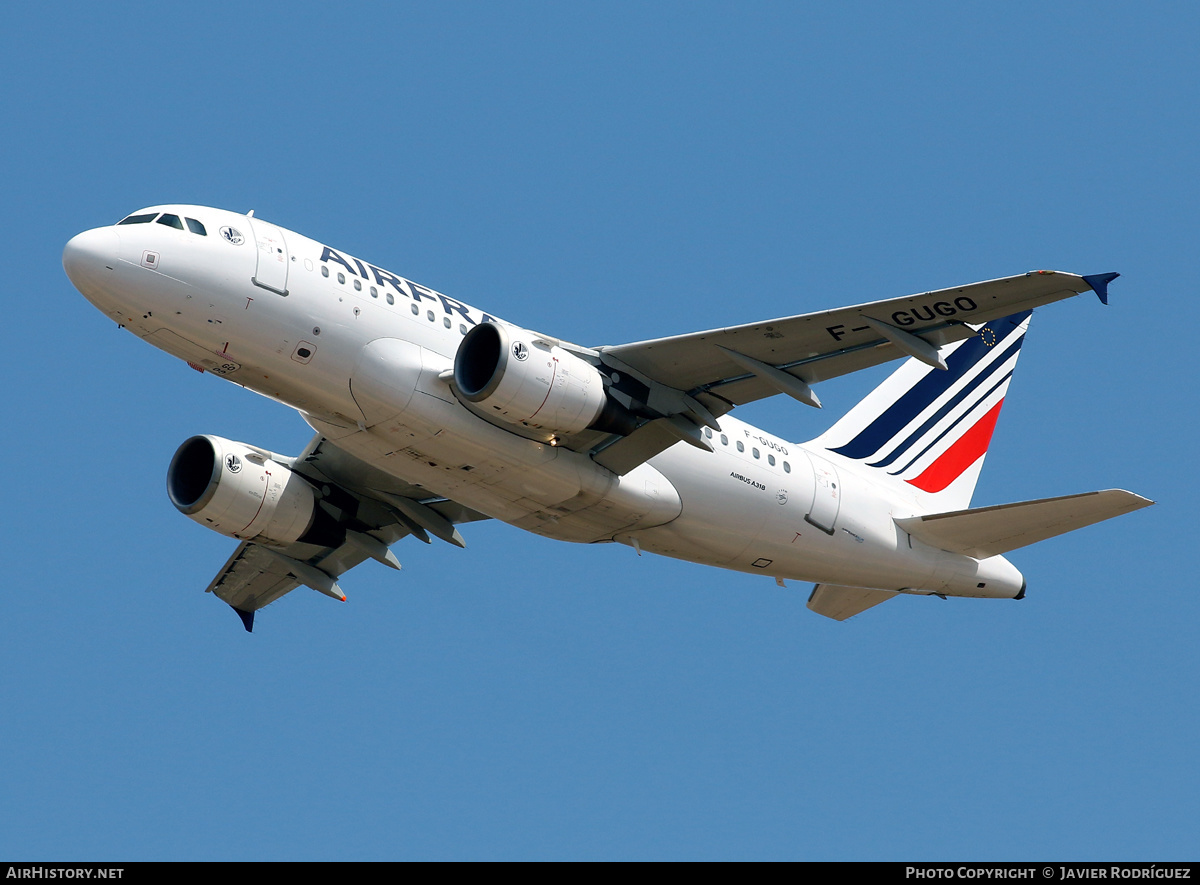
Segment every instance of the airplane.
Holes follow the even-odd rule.
[[[549,538],[582,543],[615,542],[652,553],[785,581],[813,582],[809,609],[841,621],[899,595],[1024,599],[1027,581],[1002,554],[1154,503],[1119,488],[973,509],[969,504],[1034,309],[1090,290],[1106,305],[1113,273],[1085,275],[1045,270],[819,312],[618,345],[582,346],[509,323],[447,295],[252,215],[174,203],[150,207],[73,237],[64,247],[63,266],[74,287],[120,327],[187,363],[298,410],[316,434],[299,455],[289,456],[208,434],[182,442],[167,469],[167,495],[178,510],[205,527],[241,542],[206,590],[230,605],[250,632],[257,611],[302,585],[344,602],[340,575],[368,559],[399,569],[392,545],[407,536],[465,546],[458,526],[490,517]],[[780,394],[819,409],[814,384],[903,357],[899,368],[828,430],[806,444],[793,443],[730,416],[735,406]]]

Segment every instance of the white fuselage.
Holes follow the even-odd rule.
[[[1022,588],[1021,574],[1001,557],[980,561],[925,546],[893,522],[921,511],[913,500],[881,487],[837,457],[790,443],[726,415],[708,439],[712,452],[679,443],[621,477],[581,453],[524,436],[484,420],[457,399],[447,378],[463,335],[479,322],[499,322],[482,311],[260,219],[204,207],[165,206],[146,211],[174,212],[203,222],[206,236],[152,222],[99,228],[73,238],[63,259],[72,280],[96,307],[127,329],[176,357],[300,410],[309,424],[337,446],[399,479],[539,535],[578,542],[618,541],[652,552],[734,570],[838,585],[966,596],[1013,597]]]

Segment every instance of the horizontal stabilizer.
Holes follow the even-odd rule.
[[[927,515],[896,520],[897,525],[926,544],[951,552],[982,559],[994,556],[1149,506],[1154,502],[1125,490],[1105,490],[1068,496],[1028,501],[996,506]]]
[[[847,619],[898,595],[898,591],[881,590],[825,584],[816,584],[806,606],[818,614],[840,621]]]

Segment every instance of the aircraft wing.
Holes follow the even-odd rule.
[[[937,349],[978,333],[971,327],[1092,290],[1107,304],[1107,285],[1119,275],[1110,273],[1086,276],[1044,270],[893,299],[749,324],[620,345],[597,347],[591,352],[620,378],[609,389],[614,398],[647,420],[626,437],[606,439],[589,450],[594,460],[621,475],[679,441],[709,450],[699,427],[718,428],[715,419],[737,406],[782,392],[808,405],[821,406],[810,385],[908,355],[944,369]]]
[[[298,542],[283,547],[243,541],[206,589],[233,607],[248,632],[252,630],[255,612],[304,584],[336,599],[345,599],[336,579],[369,558],[399,570],[400,564],[388,547],[410,534],[429,544],[431,534],[457,546],[466,546],[454,525],[488,517],[447,499],[430,498],[428,492],[384,474],[332,445],[318,435],[290,467],[323,492],[320,505],[345,529],[346,539],[338,548]]]
[[[1025,274],[855,306],[627,344],[596,348],[605,362],[624,365],[661,384],[700,398],[712,410],[725,400],[728,408],[788,390],[766,372],[757,372],[747,367],[757,362],[811,384],[921,351],[920,341],[935,348],[975,334],[968,324],[977,325],[1092,290],[1107,304],[1107,285],[1117,274],[1084,276],[1054,271],[1034,271]]]

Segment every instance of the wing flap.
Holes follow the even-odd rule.
[[[923,542],[947,551],[984,559],[1149,506],[1154,502],[1128,491],[1112,489],[1101,491],[901,519],[896,520],[897,525]]]
[[[868,609],[884,602],[898,595],[898,591],[882,590],[826,584],[816,584],[807,603],[807,607],[816,613],[835,620],[843,621]]]

